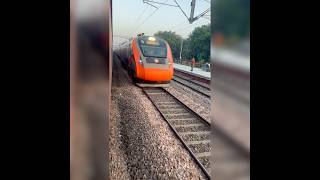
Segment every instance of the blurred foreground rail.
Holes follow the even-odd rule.
[[[211,68],[212,76],[211,88],[212,92],[212,96],[214,100],[212,106],[212,118],[214,119],[215,127],[221,129],[233,137],[233,139],[243,146],[249,154],[250,152],[250,55],[243,55],[229,50],[218,48],[211,48],[211,64],[213,64]]]

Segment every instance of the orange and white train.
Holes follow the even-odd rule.
[[[169,84],[173,77],[173,59],[171,49],[168,43],[164,40],[158,37],[152,36],[139,35],[136,37],[132,38],[127,42],[126,42],[119,48],[115,52],[118,57],[121,61],[123,65],[127,68],[129,76],[133,79],[134,82],[140,86],[144,87],[151,86],[165,86]]]

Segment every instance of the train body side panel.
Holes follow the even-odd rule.
[[[170,80],[173,78],[174,68],[173,69],[174,63],[172,55],[172,52],[170,47],[168,43],[167,45],[167,51],[168,49],[167,54],[167,56],[170,63],[169,66],[169,75],[171,79]]]
[[[120,56],[120,61],[121,61],[125,64],[127,65],[128,61],[129,55],[130,42],[129,41],[127,42],[120,48],[115,52]]]
[[[137,41],[135,37],[133,41],[132,42],[132,46],[133,58],[135,65],[135,70],[137,79],[138,78],[143,79],[144,75],[144,69],[143,65],[139,63],[140,56],[137,44]]]

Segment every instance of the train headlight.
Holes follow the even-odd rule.
[[[155,37],[149,37],[148,40],[151,41],[156,41]]]
[[[140,56],[139,63],[142,64],[143,64],[143,62]]]

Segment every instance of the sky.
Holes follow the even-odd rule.
[[[160,6],[159,10],[143,2],[143,0],[113,0],[113,33],[114,35],[113,40],[115,45],[120,44],[124,37],[132,37],[138,34],[143,32],[147,35],[152,35],[159,31],[173,31],[177,34],[182,36],[183,38],[187,38],[194,28],[200,26],[210,23],[210,20],[205,18],[201,18],[191,24],[190,25],[187,19],[178,7],[174,7],[163,5],[155,4],[153,5]],[[210,0],[196,0],[196,4],[195,8],[194,17],[198,15],[210,7]],[[176,0],[189,18],[190,15],[191,5],[190,7],[191,0]],[[175,5],[174,0],[152,0],[154,1],[166,3]]]

